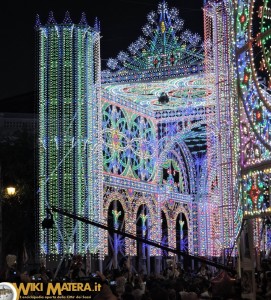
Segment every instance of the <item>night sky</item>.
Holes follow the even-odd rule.
[[[35,62],[35,32],[34,27],[36,14],[39,14],[42,24],[46,23],[49,11],[53,11],[56,21],[61,23],[64,17],[65,11],[69,11],[72,19],[75,23],[79,22],[82,12],[86,13],[89,24],[92,26],[96,16],[100,20],[101,28],[101,57],[103,61],[111,57],[115,58],[118,53],[122,50],[126,51],[128,46],[139,37],[137,36],[143,35],[141,28],[147,21],[146,16],[152,9],[156,11],[159,0],[100,0],[96,1],[90,0],[42,0],[10,1],[1,2],[0,17],[1,52],[0,59],[1,72],[0,105],[1,108],[1,100],[15,96],[33,91],[35,86],[36,69]],[[203,14],[202,10],[203,0],[168,0],[167,2],[171,8],[173,6],[179,9],[181,18],[185,20],[184,28],[203,35]]]

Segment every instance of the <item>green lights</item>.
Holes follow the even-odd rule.
[[[98,117],[94,118],[91,116],[100,114],[100,96],[98,92],[100,82],[99,47],[99,33],[91,29],[88,25],[58,24],[37,27],[39,42],[39,175],[39,206],[40,224],[46,215],[46,208],[53,205],[77,214],[98,219],[100,215],[101,191],[102,184],[101,169],[101,157],[99,148],[102,144],[100,130],[101,123]],[[98,230],[59,215],[54,215],[56,227],[48,230],[39,229],[40,245],[41,254],[48,255],[55,255],[72,252],[82,253],[91,252],[96,252],[99,241],[99,235]],[[88,155],[96,158],[91,162],[87,159]]]

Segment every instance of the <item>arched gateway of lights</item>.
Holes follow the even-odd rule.
[[[150,12],[147,18],[148,22],[143,28],[143,36],[129,46],[127,51],[121,51],[116,59],[108,59],[107,70],[101,72],[100,59],[100,38],[98,21],[93,28],[88,25],[84,13],[79,24],[74,24],[67,13],[62,23],[58,24],[51,13],[45,26],[37,19],[36,25],[39,43],[39,206],[40,224],[46,215],[46,208],[53,205],[104,224],[118,228],[133,235],[143,237],[201,256],[224,256],[233,245],[240,232],[243,219],[269,213],[270,170],[268,165],[271,142],[269,76],[270,11],[267,0],[257,1],[241,0],[233,2],[222,1],[206,1],[203,11],[204,15],[205,41],[201,42],[199,35],[183,29],[184,23],[179,17],[177,9],[168,7],[165,2],[159,3],[157,12]],[[41,254],[57,258],[64,253],[98,253],[101,260],[110,254],[114,268],[122,255],[136,256],[142,259],[141,266],[149,265],[149,257],[162,257],[161,250],[115,234],[111,236],[102,230],[56,214],[54,229],[39,229]],[[269,242],[270,234],[264,218],[258,218],[249,225],[255,228],[255,245],[263,250]],[[255,19],[256,33],[252,29],[251,17]],[[260,229],[268,240],[257,234]]]

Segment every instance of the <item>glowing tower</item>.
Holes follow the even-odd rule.
[[[38,35],[38,41],[39,85],[38,89],[39,105],[39,221],[40,252],[45,255],[56,255],[69,252],[77,253],[96,252],[99,241],[99,234],[97,229],[56,214],[54,218],[55,226],[51,229],[43,229],[41,225],[42,221],[46,216],[46,209],[55,206],[65,209],[76,214],[98,220],[101,212],[100,206],[102,194],[102,185],[101,168],[102,164],[101,149],[102,145],[101,138],[100,71],[100,37],[97,25],[92,28],[88,25],[84,13],[79,24],[73,24],[67,12],[62,24],[57,24],[51,12],[46,25],[42,25],[37,17],[36,27]],[[95,159],[87,159],[87,157],[95,157]]]

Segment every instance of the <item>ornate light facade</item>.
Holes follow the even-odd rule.
[[[97,26],[93,29],[87,26],[84,15],[79,25],[73,24],[67,15],[63,23],[57,24],[51,15],[46,25],[37,24],[39,39],[39,121],[40,163],[39,167],[40,185],[40,222],[46,214],[46,207],[53,205],[129,232],[196,255],[222,256],[225,248],[231,247],[234,239],[234,216],[236,209],[237,141],[238,131],[230,132],[237,125],[233,116],[236,98],[232,91],[233,70],[226,68],[232,50],[226,47],[228,40],[217,40],[228,25],[229,19],[224,18],[223,6],[205,6],[205,42],[203,46],[199,35],[183,29],[184,21],[179,18],[177,9],[168,7],[165,1],[158,5],[158,12],[152,12],[147,16],[148,22],[143,28],[144,35],[117,56],[108,60],[108,69],[100,72],[99,34]],[[40,247],[42,253],[47,254],[99,252],[101,258],[113,252],[142,257],[161,256],[161,250],[149,246],[145,248],[128,238],[124,240],[115,235],[112,242],[106,233],[58,216],[54,230],[43,230],[40,225]],[[215,71],[214,64],[220,67]],[[216,30],[218,35],[210,34]]]
[[[239,102],[240,111],[241,151],[241,157],[240,161],[242,176],[242,210],[240,209],[240,216],[244,212],[244,219],[253,219],[254,235],[254,246],[259,250],[267,250],[270,237],[270,222],[267,218],[271,214],[270,199],[270,169],[271,165],[270,154],[271,147],[270,138],[270,126],[271,116],[270,105],[271,101],[270,90],[270,60],[269,56],[270,46],[270,1],[235,1],[236,12],[235,27],[237,69],[237,80],[240,97]]]

